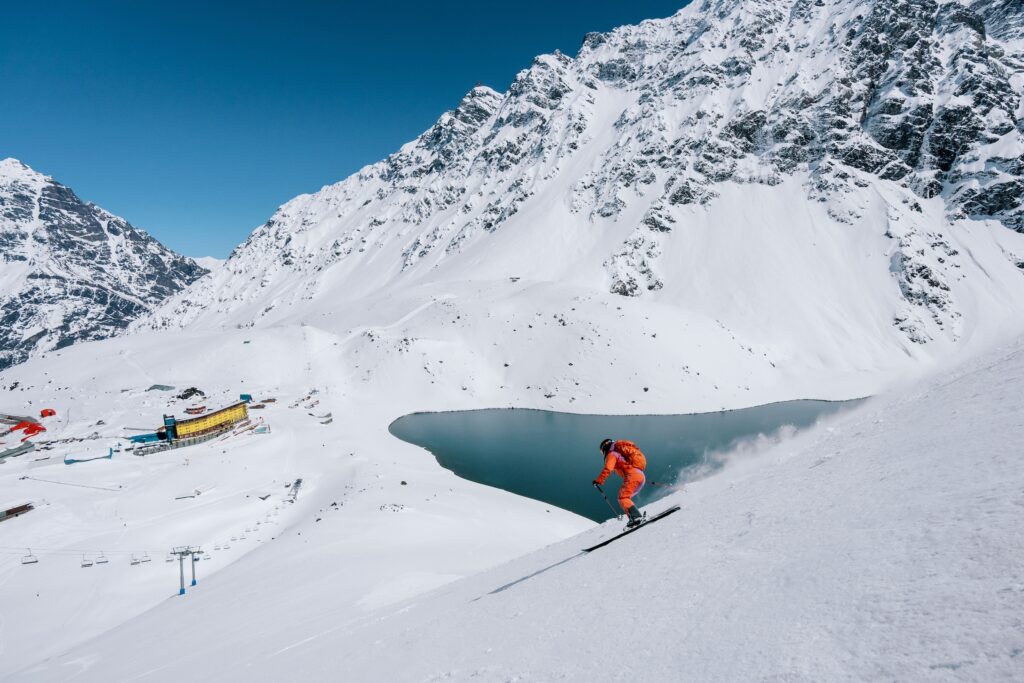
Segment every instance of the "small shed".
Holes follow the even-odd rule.
[[[40,417],[43,418],[52,417],[56,416],[56,411],[51,408],[45,408],[40,411]]]

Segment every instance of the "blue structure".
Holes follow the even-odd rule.
[[[101,459],[112,459],[113,453],[113,448],[108,448],[108,454],[103,456],[96,456],[84,458],[73,458],[66,455],[64,460],[64,464],[69,465],[77,463]]]
[[[251,394],[242,393],[244,394],[240,394],[240,400],[243,401],[247,403],[251,403],[253,400],[253,398]]]
[[[163,415],[164,426],[155,431],[157,432],[135,435],[128,438],[132,443],[141,444],[152,443],[160,441],[172,441],[176,436],[176,428],[177,420],[172,416]]]

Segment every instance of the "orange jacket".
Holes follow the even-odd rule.
[[[603,468],[596,480],[598,484],[603,484],[610,475],[613,470],[621,477],[625,480],[628,476],[631,470],[633,469],[623,456],[614,450],[610,450],[606,456]]]

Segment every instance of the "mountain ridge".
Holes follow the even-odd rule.
[[[536,57],[503,94],[476,87],[430,128],[389,157],[315,193],[294,197],[249,236],[216,275],[178,295],[135,327],[246,326],[317,320],[326,301],[389,295],[427,282],[492,280],[561,283],[672,306],[717,319],[737,337],[761,336],[742,315],[744,310],[778,311],[768,292],[743,291],[740,304],[721,291],[744,279],[733,263],[712,270],[695,255],[729,253],[751,265],[788,239],[797,213],[819,206],[789,258],[814,279],[823,260],[852,284],[867,277],[874,310],[843,333],[878,338],[912,356],[930,345],[938,355],[1016,310],[1022,299],[1021,191],[1024,166],[1024,53],[1014,31],[1004,29],[1022,14],[1019,5],[901,0],[891,3],[844,0],[707,1],[690,5],[671,17],[586,35],[575,58],[557,52]],[[793,282],[773,293],[776,298],[809,298],[813,317],[829,321],[835,303]],[[856,271],[824,244],[843,245],[875,254]],[[778,192],[771,214],[736,213],[737,203]],[[772,264],[758,263],[759,284],[775,276]],[[720,230],[723,222],[744,220],[746,233]],[[975,302],[996,304],[997,313],[978,315]],[[982,263],[964,255],[990,251]],[[987,247],[970,246],[983,232]]]
[[[173,253],[144,231],[90,202],[83,202],[68,187],[12,158],[0,160],[0,348],[0,370],[25,360],[30,355],[48,350],[59,349],[79,341],[101,339],[120,333],[128,324],[207,272],[191,260]]]

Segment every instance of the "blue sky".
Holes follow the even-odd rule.
[[[465,2],[164,2],[58,2],[8,2],[0,16],[0,157],[14,157],[70,186],[77,194],[146,229],[170,247],[191,256],[224,256],[281,204],[299,193],[314,191],[380,159],[423,131],[479,81],[502,92],[533,56],[559,49],[574,56],[584,33],[674,14],[687,0],[521,0],[515,3]]]

